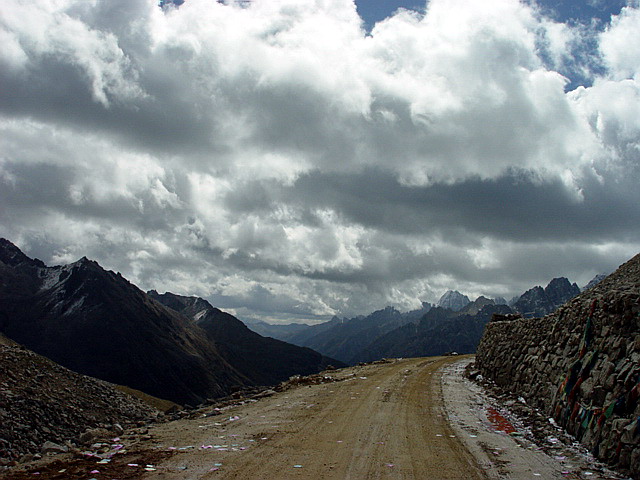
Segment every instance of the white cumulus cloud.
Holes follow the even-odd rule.
[[[629,4],[601,31],[548,19],[536,5],[512,0],[430,0],[422,13],[402,9],[366,32],[352,0],[255,0],[251,2],[188,0],[179,7],[161,9],[154,0],[4,0],[0,26],[0,233],[45,261],[62,262],[86,255],[123,274],[142,287],[206,296],[219,306],[243,315],[276,320],[311,320],[329,315],[366,313],[389,303],[408,309],[438,298],[448,287],[474,294],[510,296],[560,274],[584,283],[601,270],[611,269],[638,250],[640,123],[640,10]],[[589,78],[583,86],[572,87],[571,71]]]

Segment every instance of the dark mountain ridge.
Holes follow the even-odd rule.
[[[475,352],[482,335],[485,326],[490,320],[494,314],[504,314],[513,312],[507,305],[484,304],[476,313],[456,312],[437,306],[424,315],[418,324],[409,324],[394,330],[377,339],[361,352],[358,361],[367,362],[382,358],[433,356],[453,352],[463,354]]]
[[[360,316],[349,319],[340,319],[336,316],[330,321],[322,324],[310,326],[305,330],[291,336],[288,341],[301,346],[306,346],[329,356],[350,364],[354,363],[360,352],[379,337],[397,328],[416,321],[427,311],[431,308],[430,304],[424,303],[422,309],[406,313],[402,313],[390,306],[374,312],[367,316]]]
[[[209,397],[225,395],[232,386],[250,384],[249,380],[234,369],[217,351],[203,332],[195,328],[189,320],[157,303],[120,275],[103,269],[95,262],[83,258],[69,265],[48,267],[38,260],[31,260],[6,240],[0,244],[0,330],[10,338],[70,369],[80,373],[141,390],[155,396],[183,403],[198,403]]]
[[[564,277],[552,279],[544,289],[540,286],[536,286],[522,294],[513,305],[513,308],[527,318],[540,317],[551,313],[559,307],[581,292],[579,287],[574,283],[570,283],[568,279]]]
[[[208,337],[227,360],[239,371],[254,383],[269,385],[283,381],[296,374],[306,375],[324,370],[327,366],[344,367],[343,363],[327,357],[311,349],[301,347],[271,338],[266,338],[252,331],[234,316],[218,309],[202,298],[182,296],[170,293],[160,294],[153,290],[147,293],[156,300],[193,320],[197,325],[205,331]]]
[[[105,270],[96,262],[83,258],[69,265],[49,267],[39,260],[30,259],[8,240],[0,239],[0,331],[10,338],[72,370],[117,384],[125,385],[153,395],[180,403],[198,404],[209,398],[225,396],[235,388],[270,384],[277,375],[260,376],[259,372],[280,371],[287,359],[274,353],[270,358],[273,365],[249,374],[242,363],[239,369],[231,363],[239,358],[231,353],[233,340],[229,333],[207,331],[185,316],[153,299],[117,273]],[[324,360],[319,360],[315,366],[320,367]],[[212,340],[216,333],[221,339]],[[224,316],[219,310],[215,315]]]

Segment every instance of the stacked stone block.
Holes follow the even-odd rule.
[[[483,375],[502,387],[524,397],[530,403],[545,412],[591,450],[594,455],[635,478],[640,477],[640,256],[638,255],[597,286],[580,295],[551,314],[541,318],[491,322],[487,326],[477,351],[476,364]]]

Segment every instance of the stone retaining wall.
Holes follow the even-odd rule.
[[[618,275],[612,281],[582,294],[550,315],[542,318],[492,322],[488,324],[476,353],[476,366],[484,376],[504,388],[518,394],[553,418],[593,452],[595,456],[635,478],[640,479],[640,357],[640,284]],[[636,259],[635,272],[640,272],[640,255]]]

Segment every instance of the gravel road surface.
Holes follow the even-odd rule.
[[[317,385],[303,386],[280,393],[252,404],[226,410],[222,415],[178,422],[161,426],[153,432],[153,443],[164,448],[176,448],[176,454],[159,466],[154,476],[170,479],[297,479],[478,479],[487,478],[450,427],[444,414],[441,387],[438,370],[453,359],[436,357],[393,361],[389,363],[359,367],[334,373],[342,381]]]

